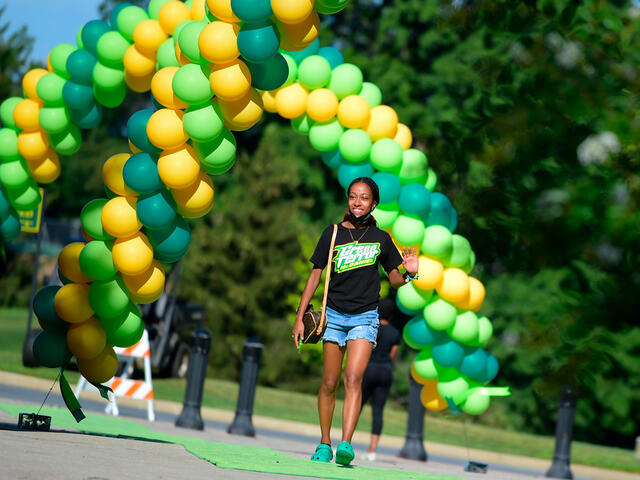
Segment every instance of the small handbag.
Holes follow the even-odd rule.
[[[326,329],[327,322],[326,313],[326,306],[332,267],[331,264],[333,251],[337,232],[337,224],[334,224],[332,237],[329,252],[323,297],[322,306],[321,311],[314,311],[313,306],[309,304],[304,314],[303,319],[304,331],[302,341],[305,344],[310,343],[315,344],[322,338]]]

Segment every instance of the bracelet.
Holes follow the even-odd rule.
[[[405,275],[405,283],[407,283],[411,281],[416,280],[419,278],[419,274],[420,273],[416,272],[415,276],[412,277],[408,272],[405,272],[404,277]]]

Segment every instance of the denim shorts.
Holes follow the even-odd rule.
[[[362,338],[367,340],[372,343],[375,349],[376,343],[376,339],[379,325],[378,308],[363,313],[353,314],[340,313],[328,307],[326,308],[327,320],[327,326],[322,341],[328,341],[336,343],[340,346],[345,346],[347,341]]]

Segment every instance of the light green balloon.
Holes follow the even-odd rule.
[[[158,20],[159,16],[159,12],[162,6],[166,3],[173,0],[150,0],[149,4],[147,8],[150,18],[157,20]]]
[[[40,192],[36,183],[33,179],[29,178],[25,185],[21,188],[15,190],[7,189],[7,194],[10,200],[11,205],[17,210],[24,210],[26,211],[35,209],[42,199]]]
[[[190,105],[199,105],[209,101],[212,97],[213,93],[209,79],[210,71],[208,67],[203,66],[196,64],[189,64],[181,66],[174,76],[172,83],[173,90],[177,98]]]
[[[123,82],[120,86],[114,89],[106,90],[101,88],[97,85],[94,84],[93,88],[94,92],[94,96],[97,102],[104,106],[108,108],[114,108],[120,105],[124,100],[126,96],[127,90],[126,86]]]
[[[86,244],[81,251],[79,257],[80,268],[86,275],[95,280],[106,280],[111,278],[118,272],[113,262],[112,253],[112,246],[107,242],[100,240],[95,240]]]
[[[339,99],[342,99],[350,95],[357,94],[361,91],[363,83],[363,75],[360,69],[355,65],[346,63],[338,66],[332,71],[330,80],[328,86],[328,88],[334,92]]]
[[[445,227],[438,225],[434,225],[426,228],[423,240],[421,246],[422,251],[428,256],[433,258],[440,259],[449,256],[453,248],[453,237],[450,231]]]
[[[198,43],[201,32],[208,23],[199,21],[192,21],[183,28],[180,31],[178,39],[179,45],[182,52],[191,62],[198,63],[203,63],[207,61],[201,54]]]
[[[204,143],[211,142],[220,136],[224,127],[222,114],[217,104],[209,101],[207,104],[192,106],[186,109],[183,119],[183,123],[185,130],[191,139]]]
[[[78,31],[76,35],[76,44],[78,48],[84,48],[84,43],[82,40],[82,33],[84,26],[82,26]]]
[[[36,90],[39,97],[47,106],[62,106],[64,103],[62,92],[66,80],[57,74],[55,73],[48,73],[39,80],[36,86]]]
[[[463,376],[458,374],[456,378],[449,379],[445,381],[439,379],[437,386],[438,393],[445,399],[449,398],[453,399],[454,403],[458,404],[462,396],[466,393],[469,388],[469,381]]]
[[[137,25],[143,21],[149,19],[146,11],[140,7],[133,5],[124,8],[120,11],[117,17],[116,22],[118,30],[122,35],[126,39],[130,42],[133,42],[133,34]]]
[[[471,252],[471,246],[468,240],[460,235],[456,234],[452,234],[452,248],[449,254],[442,259],[443,265],[446,267],[454,267],[458,268],[464,266],[469,260]]]
[[[331,66],[325,58],[319,55],[310,55],[303,60],[299,65],[297,74],[299,82],[308,90],[312,90],[324,87],[328,84],[332,75],[332,71]]]
[[[49,60],[51,65],[56,73],[65,79],[69,79],[70,77],[66,67],[66,63],[69,55],[78,49],[76,47],[70,44],[63,43],[56,46],[52,49],[49,56]]]
[[[457,308],[438,296],[434,296],[431,302],[425,306],[423,313],[426,323],[435,330],[441,331],[446,330],[456,322],[457,314]]]
[[[51,135],[50,138],[50,143],[56,152],[63,155],[70,155],[78,151],[82,143],[81,133],[78,127],[74,124],[70,123],[67,129]]]
[[[124,85],[124,70],[121,65],[119,68],[106,65],[99,62],[95,64],[93,71],[93,79],[94,85],[101,89],[101,90],[108,91],[114,90],[120,88]]]
[[[21,158],[18,147],[18,132],[10,128],[4,128],[0,130],[0,158],[6,161],[13,160]]]
[[[0,119],[5,127],[12,129],[18,129],[18,128],[13,117],[13,112],[16,106],[24,98],[18,97],[9,97],[3,101],[0,105]]]
[[[429,168],[428,169],[427,176],[427,180],[425,184],[425,186],[430,192],[434,191],[437,184],[437,175],[433,169]]]
[[[344,132],[339,141],[339,149],[342,156],[347,162],[354,163],[361,163],[368,160],[372,144],[371,138],[367,132],[361,129],[349,129]]]
[[[428,178],[428,163],[427,156],[419,150],[411,148],[403,152],[403,159],[401,168],[398,174],[399,179],[403,185],[409,183],[416,183],[425,184]]]
[[[379,171],[393,173],[398,175],[403,163],[403,152],[402,148],[398,142],[392,139],[384,138],[375,142],[371,148],[371,163],[373,167]]]
[[[372,214],[376,220],[378,228],[382,229],[386,229],[392,226],[395,221],[399,215],[399,211],[396,209],[389,209],[385,208],[384,209],[382,205],[378,205],[375,209]]]
[[[344,131],[342,126],[336,118],[325,122],[317,122],[310,128],[309,135],[309,140],[314,149],[322,152],[326,152],[337,148],[341,137]]]
[[[4,162],[0,164],[0,183],[5,187],[9,189],[20,189],[24,187],[30,178],[29,171],[25,160],[21,158],[17,158],[17,159]]]
[[[478,318],[478,333],[477,342],[475,346],[481,347],[485,346],[491,337],[493,333],[493,327],[490,320],[486,316],[482,316]]]
[[[405,214],[401,214],[395,221],[393,225],[393,236],[399,243],[405,246],[413,246],[420,245],[423,239],[425,231],[425,227],[423,221],[419,218]]]
[[[129,42],[119,31],[112,30],[103,34],[98,41],[97,46],[97,55],[100,62],[105,65],[113,67],[122,67],[124,55],[131,44]]]
[[[466,311],[458,315],[454,324],[446,330],[451,338],[463,344],[469,344],[477,339],[479,331],[479,324],[478,319],[474,312],[470,311]]]
[[[282,55],[285,59],[287,63],[288,67],[288,75],[286,80],[282,87],[287,86],[295,82],[297,78],[297,69],[298,69],[296,61],[288,54],[282,53]]]
[[[298,117],[291,119],[291,124],[293,129],[297,132],[303,135],[308,135],[311,128],[315,122],[305,113]]]
[[[157,54],[157,61],[159,69],[171,66],[179,67],[181,66],[176,57],[173,38],[169,38],[163,42],[159,48]]]
[[[211,142],[205,143],[193,142],[193,148],[200,161],[200,165],[202,170],[211,175],[218,175],[226,172],[234,165],[236,153],[236,140],[230,130],[224,128],[222,133],[218,138]]]
[[[433,380],[438,379],[446,369],[435,363],[432,356],[432,346],[428,346],[419,352],[414,361],[414,367],[417,374],[423,378]]]
[[[364,98],[369,104],[372,109],[382,103],[382,93],[379,87],[374,84],[370,82],[364,82],[359,93],[358,94]]]
[[[472,249],[471,251],[468,260],[464,265],[459,268],[465,272],[465,273],[470,274],[472,271],[475,265],[476,261],[476,257],[475,253]]]
[[[413,311],[418,311],[423,309],[433,295],[433,290],[425,291],[418,290],[412,283],[407,283],[399,288],[397,292],[398,300],[406,309]]]
[[[71,121],[69,109],[65,106],[55,107],[51,107],[45,106],[40,109],[39,114],[39,122],[42,127],[47,133],[52,134],[59,133],[69,128],[70,123]]]
[[[127,289],[119,275],[116,275],[109,280],[97,280],[92,283],[89,289],[89,302],[92,308],[99,318],[111,318],[122,314],[127,308],[130,302]]]
[[[480,392],[474,392],[469,395],[466,400],[462,405],[462,410],[466,413],[472,415],[479,415],[486,411],[490,404],[490,396]]]

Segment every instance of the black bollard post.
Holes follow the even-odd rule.
[[[255,435],[255,430],[252,424],[252,415],[256,388],[259,369],[263,346],[259,339],[253,338],[248,338],[243,345],[243,361],[236,413],[232,424],[228,427],[227,432],[231,434],[237,434],[254,437]]]
[[[423,439],[424,415],[426,410],[421,401],[420,396],[422,386],[415,381],[411,375],[409,375],[410,386],[409,393],[407,431],[404,446],[398,454],[399,457],[405,458],[413,460],[427,461],[428,455],[424,448]]]
[[[558,407],[558,415],[556,427],[556,441],[552,465],[546,473],[546,477],[566,479],[572,479],[573,477],[570,467],[570,452],[575,411],[577,396],[575,391],[570,386],[563,386],[560,393],[560,399]]]
[[[182,411],[179,417],[175,420],[175,425],[179,427],[203,430],[204,426],[200,411],[202,400],[204,384],[211,341],[211,335],[205,328],[199,328],[193,334],[191,349],[187,374],[187,384],[185,394],[185,398]]]

